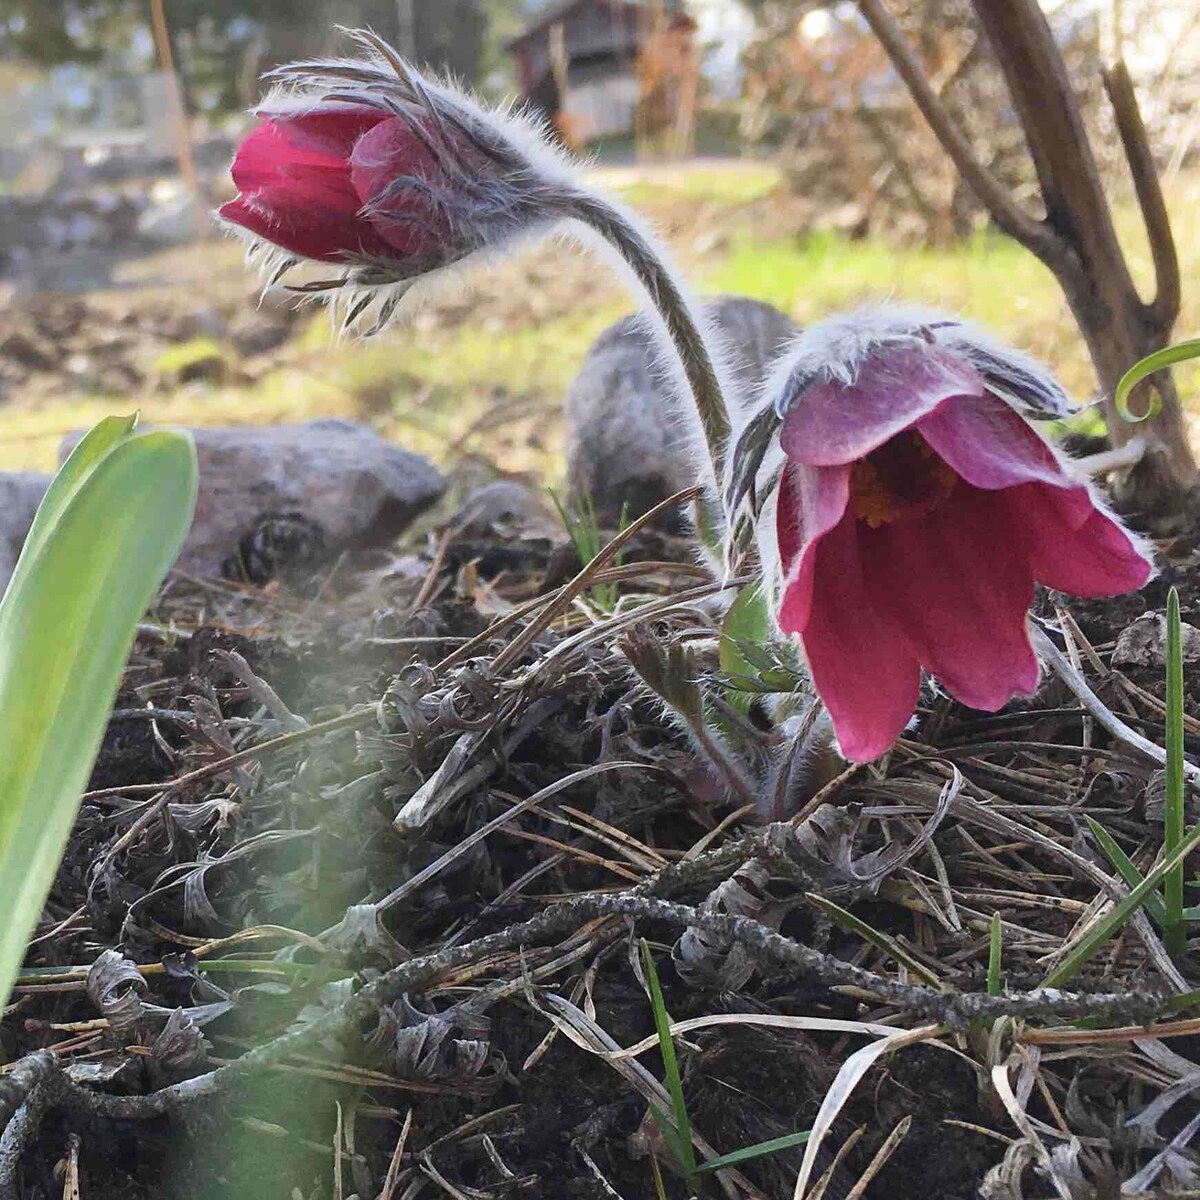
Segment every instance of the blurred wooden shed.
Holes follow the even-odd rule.
[[[681,0],[559,0],[505,46],[515,59],[517,78],[523,101],[542,113],[568,143],[581,145],[600,140],[618,138],[638,132],[640,113],[647,101],[647,64],[685,61],[694,64],[693,42],[696,26]],[[694,98],[694,82],[686,81]]]

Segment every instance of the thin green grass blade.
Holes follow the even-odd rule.
[[[1185,831],[1184,778],[1184,720],[1181,622],[1178,592],[1173,586],[1168,593],[1166,631],[1166,763],[1164,787],[1164,853],[1170,855],[1183,840]],[[1185,951],[1187,938],[1184,916],[1184,866],[1181,861],[1164,879],[1164,944],[1170,954],[1177,956]]]
[[[1002,920],[999,912],[993,912],[990,927],[987,985],[988,994],[993,997],[1001,995],[1003,988],[1001,968],[1002,964]]]
[[[861,937],[906,967],[913,975],[931,986],[941,988],[943,984],[934,973],[889,936],[879,931],[835,903],[815,893],[807,893],[806,898],[823,911],[841,928]]]
[[[668,1200],[662,1175],[657,1159],[651,1154],[649,1160],[652,1175],[655,1185],[657,1200]]]
[[[1134,365],[1119,381],[1114,397],[1115,406],[1121,417],[1127,421],[1138,422],[1149,418],[1157,414],[1160,404],[1156,396],[1145,414],[1140,416],[1133,414],[1129,407],[1129,399],[1134,387],[1148,376],[1169,366],[1200,357],[1200,339],[1189,339],[1151,354]]]
[[[697,1166],[694,1148],[692,1144],[689,1117],[683,1092],[681,1077],[670,1028],[671,1024],[648,943],[643,939],[640,944],[643,967],[649,987],[660,1051],[664,1064],[665,1084],[672,1100],[674,1128],[678,1135],[679,1145],[675,1149],[682,1168],[689,1179],[695,1174]]]
[[[707,1172],[733,1166],[786,1149],[806,1143],[810,1136],[810,1131],[802,1131],[761,1142],[701,1163],[697,1168],[698,1172]]]
[[[196,462],[191,440],[182,434],[162,431],[131,436],[129,424],[105,422],[78,449],[66,466],[67,478],[47,494],[48,508],[34,525],[34,544],[23,557],[0,607],[0,894],[5,904],[0,931],[0,1005],[8,995],[53,878],[105,728],[137,624],[180,547],[191,520],[196,490]]]
[[[1145,901],[1146,897],[1157,889],[1171,870],[1184,862],[1188,855],[1200,845],[1200,824],[1185,835],[1182,841],[1171,854],[1167,855],[1120,901],[1089,931],[1075,948],[1044,980],[1042,987],[1061,987],[1075,975],[1086,963],[1133,914]]]
[[[1134,888],[1142,884],[1143,878],[1138,869],[1108,832],[1092,816],[1084,816],[1101,848],[1128,887]],[[1165,923],[1165,910],[1161,895],[1156,891],[1148,894],[1143,906],[1148,914],[1161,930]]]

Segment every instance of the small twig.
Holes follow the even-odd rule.
[[[1118,131],[1130,170],[1147,232],[1156,277],[1156,295],[1146,309],[1155,327],[1170,330],[1179,315],[1181,303],[1181,280],[1179,259],[1159,175],[1131,76],[1124,62],[1119,61],[1102,73],[1103,83],[1113,110]]]
[[[1105,474],[1115,470],[1132,468],[1140,463],[1145,456],[1148,446],[1145,438],[1138,434],[1120,446],[1075,460],[1075,466],[1087,474],[1093,476]]]
[[[858,0],[859,9],[885,50],[927,122],[967,183],[975,192],[999,227],[1041,258],[1062,258],[1066,249],[1051,229],[1021,208],[1003,186],[975,155],[969,143],[928,77],[900,27],[880,0]]]
[[[86,1091],[72,1082],[52,1055],[41,1054],[16,1065],[9,1082],[21,1072],[28,1087],[0,1139],[0,1200],[17,1200],[14,1180],[18,1161],[46,1108],[57,1106],[128,1121],[170,1115],[186,1118],[193,1103],[269,1067],[315,1041],[340,1039],[404,994],[420,993],[448,971],[573,930],[592,918],[618,916],[659,921],[680,928],[692,927],[738,941],[778,968],[811,976],[830,988],[849,987],[922,1018],[957,1027],[1005,1016],[1062,1020],[1089,1017],[1117,1018],[1128,1024],[1145,1024],[1171,1005],[1171,998],[1141,990],[1102,994],[1082,994],[1047,988],[1002,996],[944,992],[890,980],[796,942],[751,919],[704,913],[700,909],[638,895],[584,894],[553,905],[537,917],[460,946],[409,960],[366,984],[358,992],[322,1018],[257,1047],[215,1071],[143,1096],[116,1096]]]
[[[1056,673],[1098,723],[1115,738],[1149,758],[1160,767],[1165,768],[1167,755],[1164,750],[1134,730],[1118,718],[1092,690],[1080,672],[1074,668],[1045,632],[1032,621],[1030,627],[1033,643],[1039,655],[1047,661]],[[1185,761],[1184,770],[1187,777],[1193,783],[1200,784],[1200,767]]]

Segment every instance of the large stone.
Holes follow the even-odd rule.
[[[608,328],[593,344],[565,399],[568,452],[568,494],[575,500],[589,495],[598,515],[611,524],[626,506],[629,517],[636,517],[670,495],[696,482],[697,474],[678,401],[665,382],[658,347],[638,317],[628,317]],[[777,352],[800,331],[793,321],[773,306],[742,297],[726,296],[707,301],[706,307],[742,397],[752,397],[764,379]]]
[[[177,565],[194,574],[217,575],[256,531],[282,518],[283,534],[292,539],[300,530],[309,529],[327,551],[382,545],[393,539],[443,494],[442,474],[423,457],[390,444],[367,426],[339,419],[322,419],[295,426],[193,429],[201,479],[195,519]],[[64,442],[60,457],[65,456],[81,435],[72,433]]]
[[[0,476],[0,591],[8,583],[38,507],[52,478],[49,474],[26,472],[2,472]]]

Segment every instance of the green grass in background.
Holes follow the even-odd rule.
[[[443,462],[468,452],[510,469],[533,471],[553,485],[562,472],[561,398],[595,335],[634,304],[611,285],[607,268],[551,249],[553,268],[582,278],[573,302],[526,325],[489,320],[487,306],[464,308],[459,323],[402,325],[370,342],[334,340],[329,321],[318,314],[272,370],[254,380],[162,389],[142,397],[78,396],[34,409],[12,405],[0,412],[0,467],[51,469],[60,434],[89,424],[116,402],[140,402],[149,422],[199,424],[286,422],[328,414],[369,420],[381,432]],[[661,166],[629,171],[599,170],[596,177],[650,215],[675,226],[682,211],[692,222],[678,249],[701,291],[741,293],[774,303],[803,324],[878,299],[930,305],[972,318],[1049,363],[1078,400],[1089,399],[1095,386],[1085,349],[1055,281],[1040,263],[1015,243],[990,232],[950,247],[898,246],[874,239],[850,240],[833,235],[781,236],[770,232],[761,202],[779,182],[775,168],[763,163],[700,164],[691,167]],[[1183,267],[1185,303],[1176,338],[1200,331],[1200,180],[1184,179],[1169,190]],[[1150,257],[1134,206],[1119,204],[1119,225],[1144,294],[1149,291]],[[1200,363],[1179,368],[1180,389],[1200,406]],[[213,268],[236,278],[241,264],[232,253]]]

